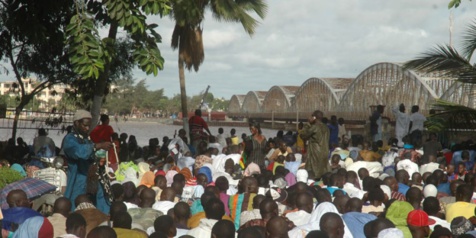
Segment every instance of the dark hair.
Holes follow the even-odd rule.
[[[66,230],[70,233],[69,231],[72,231],[81,227],[86,227],[86,222],[84,218],[81,214],[74,212],[76,213],[73,213],[69,214],[66,220]]]
[[[217,178],[215,182],[215,186],[221,191],[225,191],[228,190],[229,186],[229,183],[225,176],[221,176]]]
[[[220,220],[213,226],[212,230],[212,234],[216,235],[216,237],[223,238],[234,238],[235,236],[235,228],[234,223],[228,220]]]
[[[440,210],[440,205],[438,199],[435,197],[427,197],[423,202],[423,209],[428,215],[432,215],[437,214]]]
[[[412,107],[411,112],[414,113],[419,111],[419,106],[415,105],[413,106]]]
[[[38,131],[38,135],[41,136],[46,136],[47,134],[45,129],[44,128],[40,128]]]
[[[159,231],[167,234],[169,233],[169,229],[174,225],[174,222],[172,217],[168,215],[164,215],[156,218],[153,225],[155,230],[155,231]]]
[[[115,214],[118,214],[122,212],[127,212],[127,208],[124,202],[120,201],[115,201],[111,203],[110,210],[110,215],[111,219],[117,215]]]
[[[113,194],[114,199],[117,199],[123,195],[124,195],[124,187],[120,184],[116,183],[116,184],[111,185],[111,190]]]
[[[195,111],[195,115],[198,116],[202,116],[202,114],[201,109],[196,109]]]
[[[173,178],[173,182],[180,183],[185,183],[185,176],[183,174],[179,173],[178,173],[176,174],[175,174]]]
[[[379,187],[373,187],[368,190],[368,200],[372,202],[373,201],[384,201],[385,197],[383,190]]]
[[[100,119],[101,122],[104,123],[108,120],[109,120],[109,116],[105,114],[101,114]]]
[[[132,220],[131,215],[127,212],[118,212],[113,218],[113,227],[118,228],[131,229]]]
[[[223,128],[220,127],[218,130],[218,133],[221,134],[224,132]]]
[[[214,197],[204,204],[203,205],[206,216],[209,219],[221,220],[224,215],[225,215],[225,211],[223,202],[219,199],[215,197]]]

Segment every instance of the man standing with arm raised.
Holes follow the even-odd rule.
[[[307,148],[307,159],[305,167],[309,174],[309,177],[319,179],[321,178],[323,174],[330,171],[330,167],[328,162],[329,146],[329,141],[330,133],[328,127],[324,123],[320,122],[323,117],[323,113],[317,109],[316,111],[312,113],[311,118],[309,118],[309,122],[304,127],[300,135],[303,140],[308,141]]]

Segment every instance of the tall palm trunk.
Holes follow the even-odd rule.
[[[188,117],[187,98],[186,91],[184,62],[183,55],[179,49],[179,57],[178,61],[179,75],[180,88],[181,96],[181,106],[182,112],[183,128],[186,132],[188,136],[189,133]]]

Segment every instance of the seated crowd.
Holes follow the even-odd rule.
[[[328,237],[332,238],[389,237],[475,237],[476,177],[475,154],[470,141],[453,146],[453,150],[438,149],[435,153],[428,152],[439,145],[435,135],[431,133],[429,141],[422,143],[411,143],[411,138],[404,138],[404,148],[398,148],[396,139],[390,139],[385,147],[381,141],[370,143],[359,140],[341,140],[339,144],[331,146],[329,157],[330,170],[320,178],[310,178],[304,166],[307,159],[304,149],[296,148],[295,141],[280,137],[267,140],[265,167],[244,161],[241,157],[244,142],[221,145],[211,138],[209,142],[200,142],[193,157],[193,148],[184,148],[184,141],[164,140],[164,146],[156,145],[154,150],[148,148],[148,157],[122,160],[115,171],[110,168],[110,187],[106,190],[109,203],[108,212],[98,209],[95,195],[87,193],[79,195],[73,202],[61,196],[54,201],[52,213],[46,217],[33,208],[24,190],[10,190],[6,199],[8,205],[2,209],[2,237],[102,237],[142,237],[251,238],[272,237],[281,238]],[[27,169],[32,166],[40,166],[34,163],[24,165]],[[11,166],[21,172],[23,166]],[[240,166],[240,161],[246,165]]]

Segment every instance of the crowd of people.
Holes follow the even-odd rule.
[[[380,133],[382,106],[370,116],[372,141],[367,141],[357,136],[349,138],[345,130],[344,119],[331,116],[329,121],[321,111],[313,111],[306,123],[300,123],[296,133],[279,131],[275,138],[265,138],[258,123],[250,123],[250,133],[237,137],[233,128],[227,136],[221,127],[214,136],[198,111],[190,120],[190,136],[183,129],[171,138],[164,137],[161,145],[158,139],[151,139],[148,146],[139,147],[133,135],[116,134],[109,125],[109,116],[101,115],[100,125],[92,129],[92,115],[87,111],[77,110],[71,130],[65,137],[57,154],[65,158],[67,168],[60,191],[64,194],[51,202],[52,212],[48,217],[34,209],[24,190],[10,190],[6,199],[8,206],[2,210],[2,237],[125,237],[272,238],[413,237],[443,238],[476,236],[476,184],[475,147],[472,141],[465,141],[444,149],[436,134],[427,134],[420,125],[421,118],[403,115],[405,108],[401,106],[395,111],[397,122],[396,137],[383,142]],[[17,161],[1,161],[3,169],[14,169],[29,177],[36,171],[44,169],[42,164],[33,160],[23,164]]]

